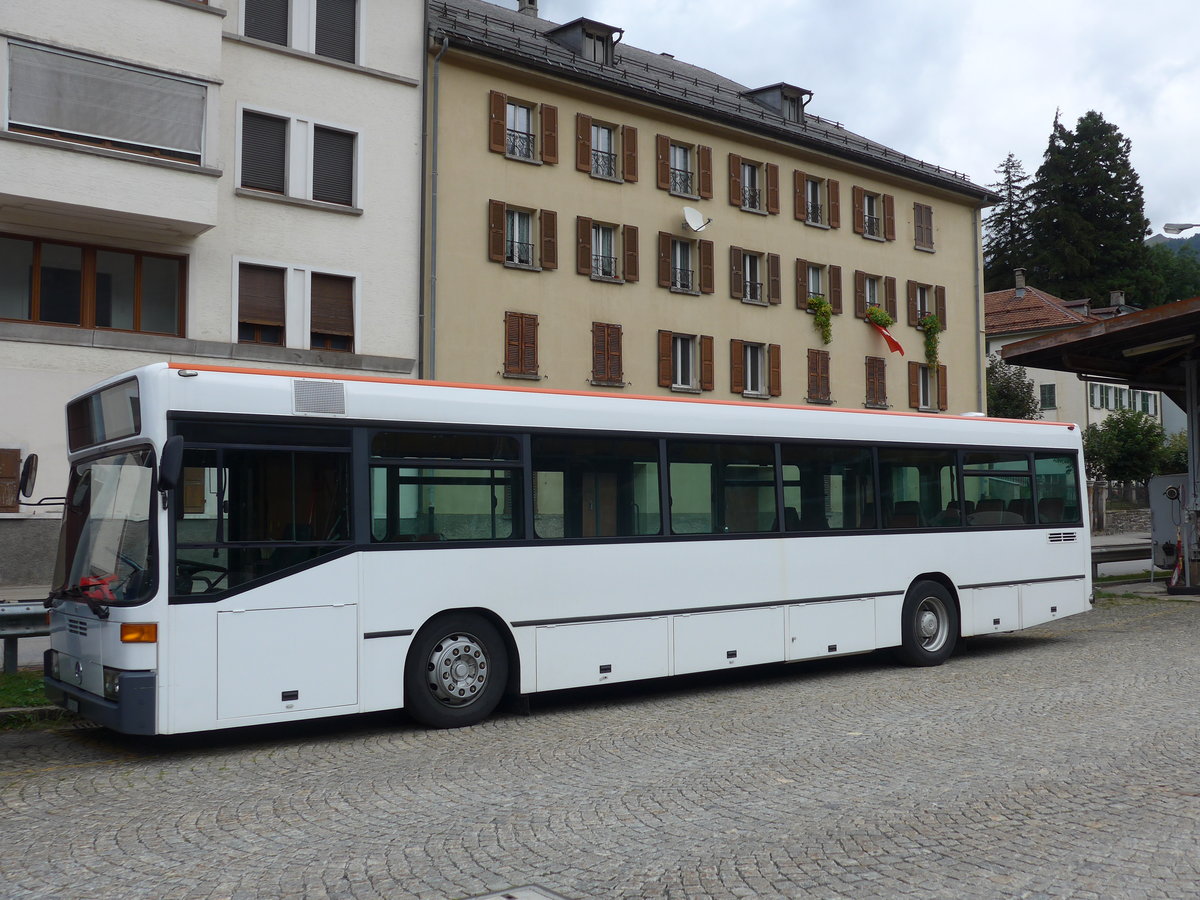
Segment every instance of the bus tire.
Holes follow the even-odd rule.
[[[503,696],[508,676],[508,658],[503,638],[494,626],[481,617],[468,613],[450,613],[433,619],[418,632],[411,646],[405,668],[405,707],[412,718],[427,727],[452,728],[477,724],[493,712]]]
[[[894,652],[898,661],[911,666],[933,666],[942,664],[953,652],[959,633],[959,613],[950,592],[942,585],[933,581],[924,580],[913,583],[906,595],[902,611],[902,643]]]

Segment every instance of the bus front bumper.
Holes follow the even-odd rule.
[[[122,733],[148,735],[156,733],[155,718],[156,673],[151,671],[122,672],[118,679],[118,700],[110,700],[51,676],[51,650],[46,650],[44,657],[43,683],[46,694],[51,702],[86,719]]]

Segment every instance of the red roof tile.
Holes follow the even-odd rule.
[[[1032,287],[1025,287],[1023,296],[1018,298],[1016,288],[984,294],[985,315],[985,331],[989,336],[1020,332],[1070,327],[1095,320],[1088,312],[1086,304],[1078,311],[1068,307],[1067,301]]]

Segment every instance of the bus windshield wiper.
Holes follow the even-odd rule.
[[[107,590],[108,581],[84,577],[79,585],[52,591],[44,603],[45,608],[56,608],[60,605],[58,601],[67,599],[85,602],[92,613],[101,619],[108,619],[110,610],[99,601],[106,599],[112,600],[111,591]],[[93,584],[99,584],[100,588],[89,586]],[[85,584],[89,585],[85,590]]]

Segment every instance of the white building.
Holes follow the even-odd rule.
[[[421,126],[424,4],[416,0],[6,0],[0,7],[0,84],[7,102],[0,124],[0,584],[46,581],[58,509],[17,507],[14,482],[21,457],[36,451],[42,459],[37,495],[62,494],[66,484],[63,404],[70,395],[103,377],[156,360],[411,375],[419,352]]]

